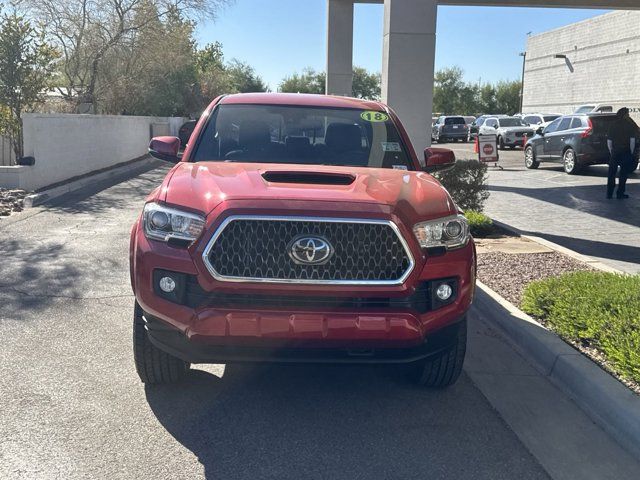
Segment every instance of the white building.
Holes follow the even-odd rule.
[[[600,105],[604,111],[614,111],[624,106],[629,107],[636,117],[640,116],[640,11],[616,11],[564,27],[530,37],[528,41],[524,81],[523,112],[572,113],[580,105]]]

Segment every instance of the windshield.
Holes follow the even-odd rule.
[[[462,117],[451,117],[445,119],[445,125],[465,125],[466,123],[465,119]]]
[[[194,155],[194,161],[215,161],[330,165],[403,169],[414,170],[413,165],[397,130],[391,119],[383,112],[352,109],[340,109],[300,106],[258,105],[220,105],[214,112],[200,140]]]
[[[523,121],[519,118],[501,118],[503,119],[499,119],[500,126],[503,127],[509,127],[524,126],[524,125]]]
[[[592,105],[586,105],[579,108],[574,112],[578,114],[581,113],[589,113],[596,107]]]

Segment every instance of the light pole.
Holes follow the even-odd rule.
[[[526,51],[524,52],[520,52],[519,55],[523,58],[522,67],[521,85],[520,98],[520,113],[523,113],[523,109],[524,81],[526,58],[527,53]]]

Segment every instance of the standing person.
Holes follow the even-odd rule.
[[[620,171],[618,187],[616,195],[617,199],[625,199],[629,197],[625,192],[627,178],[630,172],[630,166],[633,162],[636,143],[636,136],[638,133],[638,128],[634,121],[629,117],[629,109],[625,107],[620,109],[617,113],[617,118],[610,125],[607,135],[607,143],[610,154],[607,189],[607,198],[612,199],[616,184],[616,175],[619,167]]]

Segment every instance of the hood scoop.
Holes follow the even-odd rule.
[[[274,183],[301,184],[326,185],[349,185],[353,183],[355,179],[354,175],[338,173],[324,172],[292,171],[267,171],[261,175],[267,182]]]

